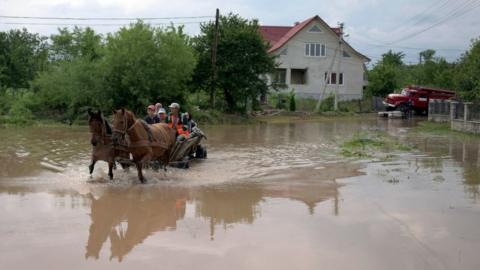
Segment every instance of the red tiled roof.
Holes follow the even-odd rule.
[[[262,37],[272,45],[279,41],[292,27],[290,26],[260,26],[260,30]]]
[[[271,47],[268,52],[270,53],[277,50],[287,43],[287,42],[312,21],[317,20],[328,26],[318,15],[317,15],[293,26],[260,26],[260,32],[263,38],[270,43]],[[340,35],[340,31],[341,31],[339,27],[329,27],[336,35]],[[369,58],[357,52],[360,55],[369,61]],[[345,42],[346,45],[350,47],[350,45]],[[356,51],[352,47],[352,50]]]
[[[281,47],[286,43],[296,34],[308,24],[316,18],[318,16],[314,16],[290,28],[278,41],[273,44],[271,44],[272,46],[268,51],[269,53],[275,51]]]
[[[267,41],[273,46],[275,44],[291,30],[294,26],[260,26],[260,31],[263,38]],[[331,29],[338,35],[340,35],[340,31],[341,31],[339,27],[332,27]]]

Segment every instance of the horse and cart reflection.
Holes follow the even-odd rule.
[[[197,127],[193,128],[188,137],[183,137],[181,141],[176,138],[176,131],[164,123],[149,125],[140,119],[136,118],[133,112],[123,109],[113,111],[113,120],[111,126],[100,111],[96,112],[89,110],[89,125],[92,136],[91,143],[93,147],[91,164],[89,165],[90,174],[92,174],[96,162],[100,160],[107,162],[109,166],[108,176],[113,180],[113,169],[115,169],[117,161],[125,169],[131,166],[136,166],[139,180],[143,183],[147,182],[141,170],[145,167],[150,167],[156,169],[162,167],[166,170],[167,165],[183,168],[188,168],[190,159],[199,158],[203,159],[207,157],[207,150],[199,144],[205,136],[201,130]]]

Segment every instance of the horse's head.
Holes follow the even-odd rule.
[[[88,109],[89,119],[88,121],[91,134],[92,134],[91,141],[91,145],[95,146],[99,143],[102,137],[105,136],[105,122],[103,118],[102,113],[100,110],[95,113],[90,109]]]
[[[113,118],[112,122],[113,132],[112,138],[114,145],[118,145],[120,141],[124,140],[127,133],[129,129],[135,122],[135,117],[133,113],[129,111],[122,108],[122,109],[113,111]]]

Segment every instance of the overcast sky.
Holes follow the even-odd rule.
[[[276,0],[237,0],[229,1],[207,0],[199,1],[185,0],[26,0],[0,0],[0,15],[7,16],[89,17],[172,17],[195,16],[213,16],[217,6],[222,14],[233,12],[249,19],[257,18],[262,25],[291,25],[297,21],[302,21],[317,14],[333,27],[340,21],[345,23],[346,40],[356,49],[376,62],[382,54],[390,48],[396,51],[402,51],[407,55],[405,61],[411,63],[418,62],[418,52],[424,48],[437,49],[437,56],[443,56],[449,61],[454,61],[469,47],[471,39],[480,37],[480,0],[399,0],[395,1],[379,0],[337,0],[333,1],[315,0],[294,1]],[[56,32],[57,25],[23,25],[9,23],[86,24],[117,24],[128,23],[128,21],[80,21],[18,19],[0,18],[0,30],[25,27],[31,31],[45,35],[49,35]],[[189,34],[196,35],[199,31],[198,22],[207,20],[211,18],[193,18],[189,19],[175,19],[174,22],[192,22],[186,24],[186,29]],[[103,33],[115,31],[121,26],[92,26],[98,31]],[[404,38],[423,30],[423,32],[409,39]],[[170,20],[156,20],[155,23],[166,23]]]

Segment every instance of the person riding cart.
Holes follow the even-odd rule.
[[[179,112],[181,106],[177,103],[173,103],[169,106],[170,110],[170,113],[167,118],[167,123],[169,127],[175,130],[176,130],[177,140],[181,141],[182,140],[186,140],[184,139],[188,138],[189,132],[187,127],[183,123],[182,118]]]
[[[160,119],[155,110],[155,105],[149,105],[147,108],[147,115],[144,119],[144,121],[148,124],[153,124],[160,123]]]

